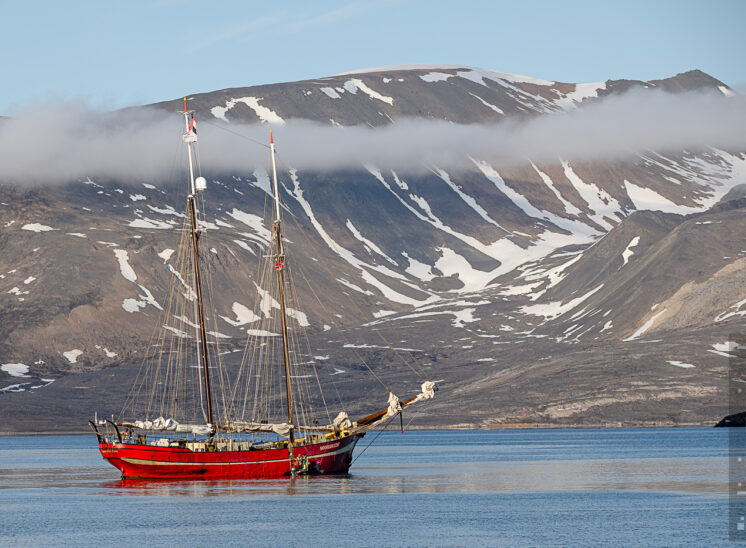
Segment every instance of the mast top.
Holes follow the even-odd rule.
[[[280,202],[276,168],[275,152],[273,136],[272,130],[270,130],[270,148],[271,164],[273,180],[273,187],[275,206],[275,222],[280,224]]]

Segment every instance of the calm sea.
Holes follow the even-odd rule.
[[[0,546],[378,546],[714,546],[728,544],[728,433],[726,428],[476,431],[430,431],[384,432],[366,449],[377,433],[369,433],[358,445],[351,476],[275,480],[155,482],[120,483],[117,471],[100,458],[94,436],[0,437]]]

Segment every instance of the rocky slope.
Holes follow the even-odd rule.
[[[728,339],[740,329],[746,309],[745,204],[737,185],[746,183],[746,154],[709,148],[640,154],[620,160],[494,163],[474,158],[466,169],[450,170],[436,167],[410,175],[370,164],[330,173],[292,169],[281,174],[289,251],[298,286],[296,325],[306,323],[322,369],[345,371],[336,378],[338,391],[361,412],[386,400],[357,361],[362,358],[404,392],[417,385],[397,354],[405,354],[442,386],[438,399],[412,424],[489,426],[526,423],[587,424],[713,422],[727,412]],[[159,319],[161,306],[173,277],[185,196],[181,172],[165,180],[129,184],[97,178],[33,189],[7,184],[0,186],[0,407],[4,430],[78,428],[96,408],[103,414],[116,413]],[[616,81],[594,84],[560,83],[460,67],[382,69],[309,81],[219,91],[192,96],[200,121],[282,124],[297,117],[331,125],[385,126],[400,119],[417,117],[469,123],[527,119],[585,106],[630,88],[663,88],[672,92],[702,89],[728,91],[724,84],[698,71],[652,82]],[[267,242],[268,173],[258,168],[254,173],[210,173],[205,216],[210,222],[204,240],[214,297],[215,340],[229,351],[239,349],[261,310],[256,306],[256,262]],[[179,101],[155,104],[156,109],[178,110]]]

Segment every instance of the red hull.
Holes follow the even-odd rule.
[[[184,448],[115,443],[100,443],[99,448],[103,457],[122,472],[122,478],[197,478],[222,479],[283,477],[290,475],[291,467],[287,448],[280,449],[203,452],[195,452]],[[352,453],[359,436],[355,434],[344,438],[317,444],[294,447],[294,455],[296,459],[306,456],[311,473],[330,474],[343,474],[348,472],[352,459]]]

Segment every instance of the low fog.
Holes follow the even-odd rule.
[[[726,97],[718,92],[672,94],[659,91],[639,90],[593,102],[570,112],[546,114],[519,121],[508,118],[497,124],[458,125],[444,121],[403,119],[384,127],[333,127],[308,121],[292,120],[274,131],[278,154],[285,166],[305,170],[325,171],[360,168],[363,163],[405,172],[419,171],[433,165],[454,171],[472,166],[469,156],[500,165],[511,162],[536,161],[614,159],[650,149],[661,151],[711,147],[746,151],[746,102],[742,95]],[[180,146],[184,115],[145,107],[112,112],[97,111],[81,101],[39,106],[0,121],[0,182],[30,185],[62,183],[87,177],[113,178],[125,182],[162,181],[174,176],[176,166],[183,165],[185,152]],[[249,173],[255,168],[268,166],[268,125],[245,125],[198,118],[199,152],[203,176]]]

